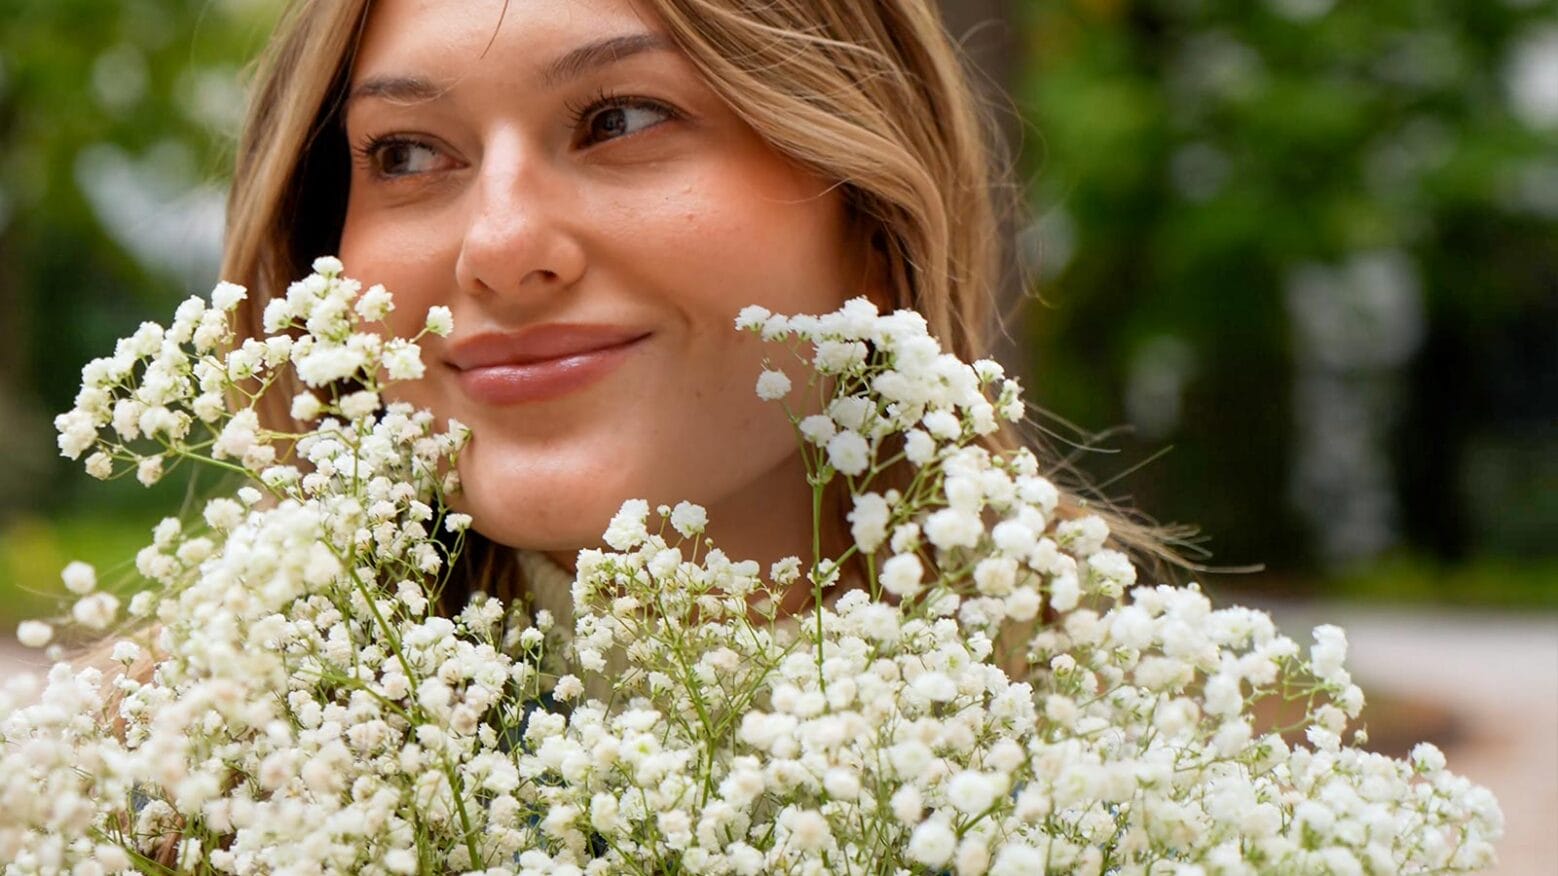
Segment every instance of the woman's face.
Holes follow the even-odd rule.
[[[445,305],[455,316],[450,338],[425,338],[426,379],[403,389],[400,397],[471,426],[476,437],[461,459],[462,508],[474,515],[477,530],[504,544],[560,552],[597,544],[608,519],[626,498],[646,498],[653,505],[687,499],[709,508],[712,535],[730,554],[763,560],[802,549],[810,540],[810,501],[791,429],[778,405],[758,400],[752,390],[766,352],[782,362],[784,353],[732,328],[736,312],[753,302],[780,312],[824,312],[865,291],[861,248],[854,245],[837,189],[784,159],[726,106],[668,39],[652,14],[625,0],[385,0],[374,4],[351,78],[345,121],[354,162],[340,252],[349,274],[394,292],[398,335],[416,331],[429,306]]]

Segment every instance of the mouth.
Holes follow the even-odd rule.
[[[494,405],[511,405],[551,400],[579,392],[615,371],[653,333],[620,327],[571,324],[539,325],[517,333],[477,335],[451,343],[448,361],[462,390],[475,401]]]

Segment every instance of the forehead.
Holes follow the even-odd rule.
[[[630,0],[374,0],[370,6],[366,29],[354,62],[353,79],[414,68],[425,74],[455,78],[487,68],[539,70],[543,64],[579,44],[603,37],[646,32],[662,32],[652,13]]]

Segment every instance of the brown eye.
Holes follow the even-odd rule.
[[[402,178],[445,169],[451,165],[450,159],[436,146],[420,140],[402,136],[389,136],[374,139],[354,150],[362,165],[375,176],[384,179]]]
[[[673,112],[657,103],[639,100],[614,99],[586,110],[580,120],[584,127],[583,145],[589,145],[634,134],[675,117]]]
[[[401,176],[425,172],[436,169],[440,156],[433,148],[419,142],[407,140],[383,142],[373,154],[375,168],[382,176]]]

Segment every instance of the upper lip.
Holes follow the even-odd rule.
[[[624,345],[648,336],[649,331],[621,326],[574,323],[552,323],[532,326],[515,332],[485,332],[454,341],[449,345],[447,361],[460,371],[506,365],[522,365],[579,355]]]

